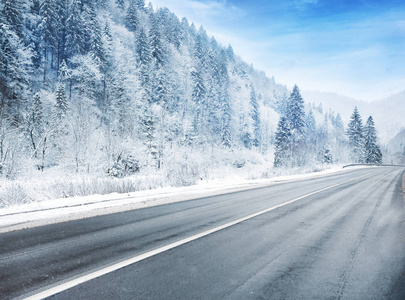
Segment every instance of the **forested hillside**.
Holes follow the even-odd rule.
[[[214,177],[227,169],[243,169],[250,165],[260,165],[262,171],[273,167],[274,151],[285,151],[291,154],[276,157],[276,165],[292,167],[346,161],[347,157],[345,132],[340,117],[330,112],[315,111],[301,102],[295,107],[295,97],[301,98],[297,87],[293,93],[238,57],[230,46],[224,47],[206,33],[203,27],[197,28],[185,19],[180,20],[166,8],[156,9],[140,0],[1,0],[0,16],[0,176],[8,179],[29,178],[56,171],[60,174],[92,174],[99,177],[126,177],[131,175],[163,178],[145,188],[157,187],[163,184],[180,185],[192,184],[201,179]],[[280,134],[276,135],[277,126],[288,126],[297,121],[298,125],[292,128],[285,144],[280,145]],[[269,176],[267,171],[250,177]],[[64,190],[61,194],[68,196],[76,193]],[[285,116],[284,125],[279,123],[280,115]]]

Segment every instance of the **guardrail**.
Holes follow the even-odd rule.
[[[405,165],[401,165],[385,164],[377,164],[363,163],[359,163],[357,164],[351,164],[343,166],[342,168],[345,168],[355,166],[379,166],[386,167],[384,166],[397,167],[404,167],[405,169]]]

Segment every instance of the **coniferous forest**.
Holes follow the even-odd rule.
[[[37,182],[41,189],[52,188],[54,192],[42,197],[64,197],[87,194],[159,187],[165,185],[180,186],[193,184],[202,179],[213,179],[245,172],[247,179],[268,177],[282,169],[300,168],[352,162],[369,163],[381,163],[382,157],[372,116],[364,126],[356,108],[346,129],[340,115],[316,105],[304,103],[297,86],[290,90],[243,60],[234,52],[231,46],[223,46],[207,34],[203,27],[197,28],[185,18],[180,20],[166,8],[155,8],[141,0],[0,0],[0,180],[18,182],[11,186],[4,183],[0,189],[0,207],[14,201],[28,201],[32,191],[21,183],[44,177],[49,186],[45,188]]]

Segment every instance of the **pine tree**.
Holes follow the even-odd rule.
[[[90,45],[90,52],[97,65],[98,65],[101,72],[104,73],[107,64],[107,60],[103,43],[102,38],[102,34],[101,30],[100,25],[97,19],[97,16],[94,9],[89,9],[87,14],[89,18],[88,36],[90,37],[89,43]]]
[[[139,26],[139,19],[137,6],[135,0],[130,0],[129,5],[127,10],[126,21],[126,25],[128,29],[134,32],[136,32]]]
[[[24,29],[23,23],[24,25],[23,18],[23,1],[21,0],[3,0],[3,9],[2,13],[4,17],[4,20],[5,24],[9,26],[8,28],[16,33],[19,38],[23,38],[23,27]]]
[[[234,62],[235,58],[234,52],[232,47],[230,44],[226,50],[226,55],[228,60],[232,62]]]
[[[151,109],[151,104],[149,103],[144,106],[144,109],[142,114],[141,121],[142,128],[144,135],[144,142],[147,148],[147,153],[149,158],[148,160],[154,162],[151,164],[159,168],[158,157],[158,149],[156,139],[156,123],[155,118]]]
[[[370,116],[368,119],[364,128],[365,151],[365,162],[368,163],[381,163],[382,161],[382,153],[380,148],[377,143],[377,135],[374,122],[372,117]]]
[[[231,114],[232,116],[231,108],[229,103],[229,99],[226,94],[222,94],[221,109],[222,114],[221,123],[221,141],[222,145],[228,148],[232,147],[232,142],[231,123]]]
[[[290,166],[291,162],[291,133],[288,122],[286,118],[282,116],[279,121],[275,137],[275,150],[274,167]]]
[[[305,126],[306,145],[307,147],[308,153],[307,153],[309,157],[315,157],[317,150],[318,133],[317,131],[315,118],[312,109],[310,109],[310,110],[307,116],[306,115]]]
[[[143,28],[140,28],[137,40],[137,51],[139,66],[140,67],[141,81],[143,85],[145,88],[148,86],[150,77],[150,69],[149,69],[152,58],[150,46],[149,41],[147,37]]]
[[[201,75],[201,71],[194,69],[191,73],[193,83],[192,90],[192,100],[195,105],[195,109],[193,123],[193,139],[195,140],[198,135],[199,137],[202,124],[202,120],[203,106],[205,99],[206,90],[203,79]]]
[[[160,30],[159,31],[160,23],[155,16],[151,16],[151,28],[149,34],[151,53],[155,66],[158,69],[162,67],[165,61],[165,51],[162,44],[162,38]]]
[[[65,51],[66,45],[66,36],[67,32],[66,31],[68,15],[69,8],[69,4],[68,0],[55,1],[56,21],[56,28],[57,60],[58,69],[62,61],[67,59]]]
[[[259,111],[259,107],[255,91],[253,86],[251,84],[250,100],[251,110],[250,114],[253,121],[253,132],[254,136],[252,141],[254,147],[259,147],[259,146],[261,142],[261,123]]]
[[[297,135],[298,138],[300,138],[304,135],[305,117],[304,102],[300,94],[299,87],[295,85],[291,94],[288,100],[288,103],[286,115],[292,134]]]
[[[41,44],[41,32],[40,28],[41,19],[39,11],[40,11],[40,0],[32,0],[32,3],[30,7],[29,14],[30,16],[29,21],[26,21],[26,29],[28,33],[25,37],[25,43],[30,45],[33,53],[32,62],[35,69],[40,69],[41,63],[41,55],[42,51]],[[1,22],[1,12],[0,15],[0,24]]]
[[[85,36],[83,30],[82,24],[84,23],[82,19],[81,5],[80,0],[73,0],[69,11],[66,28],[66,43],[65,47],[66,57],[70,58],[71,57],[78,54],[83,54],[85,48],[84,43],[86,42],[84,39]]]
[[[55,109],[55,113],[56,121],[60,121],[61,120],[65,117],[67,109],[67,100],[65,92],[65,87],[60,81],[57,86],[56,95],[55,93],[56,100]]]
[[[286,113],[286,117],[289,127],[291,131],[292,163],[293,166],[298,166],[302,165],[306,163],[304,153],[306,152],[305,137],[305,119],[304,102],[300,94],[299,87],[295,85],[291,94],[287,102]]]
[[[7,116],[14,121],[12,121],[15,126],[21,121],[21,112],[24,105],[24,102],[27,98],[27,94],[32,64],[32,53],[30,47],[25,47],[21,39],[12,28],[14,27],[6,24],[0,24],[0,108],[2,114]]]
[[[48,59],[48,48],[52,53],[56,50],[57,40],[57,36],[58,34],[56,24],[56,16],[55,5],[54,1],[50,0],[43,0],[40,5],[40,9],[39,12],[41,19],[40,29],[43,53],[43,60],[44,64],[43,69],[43,80],[45,83],[46,78]]]
[[[161,105],[166,109],[164,110],[173,110],[173,108],[169,108],[168,89],[167,78],[168,80],[167,74],[163,71],[165,70],[158,70],[155,78],[153,88],[152,86],[153,91],[152,96],[153,94],[153,102],[157,103]]]
[[[357,163],[364,163],[364,150],[365,152],[363,129],[363,125],[361,117],[356,106],[349,122],[347,133],[349,140],[349,145],[351,152],[352,160]]]

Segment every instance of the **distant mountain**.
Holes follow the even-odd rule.
[[[316,91],[309,91],[303,90],[302,95],[306,103],[314,103],[318,106],[322,102],[323,109],[327,111],[330,109],[336,113],[340,113],[346,126],[348,122],[355,106],[357,106],[364,122],[371,115],[374,119],[381,143],[387,143],[403,128],[405,128],[405,91],[375,102],[367,102],[344,96],[332,93],[328,93]]]

